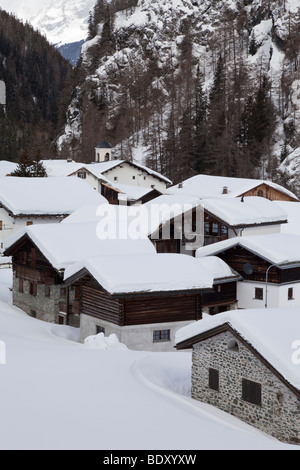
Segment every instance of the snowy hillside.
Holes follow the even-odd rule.
[[[65,131],[59,139],[59,146],[75,137],[79,139],[80,146],[84,141],[86,110],[97,120],[98,138],[106,134],[116,146],[117,156],[145,161],[161,171],[175,168],[181,155],[189,157],[189,149],[198,145],[203,153],[203,143],[194,138],[192,144],[186,144],[189,131],[195,123],[201,102],[195,98],[195,79],[208,103],[208,115],[212,122],[206,120],[206,136],[210,127],[217,127],[213,120],[220,124],[215,107],[212,111],[212,93],[215,89],[218,70],[218,59],[222,59],[224,67],[224,99],[226,128],[219,142],[212,137],[203,159],[194,163],[188,163],[187,168],[194,167],[196,172],[202,171],[204,158],[212,160],[218,146],[229,153],[221,158],[229,164],[225,170],[219,162],[210,171],[229,173],[238,172],[237,176],[248,176],[251,172],[251,165],[257,168],[255,177],[285,178],[277,174],[277,169],[284,159],[298,147],[299,130],[298,68],[300,48],[299,31],[300,0],[247,1],[225,0],[221,2],[214,0],[195,1],[187,0],[143,0],[107,2],[103,0],[97,4],[110,7],[98,15],[93,37],[82,48],[82,68],[86,76],[85,84],[79,87],[69,110]],[[252,126],[244,122],[250,100],[255,101],[263,89],[269,108],[259,105],[254,113],[267,111],[268,123],[263,116],[259,117],[266,129],[256,129],[256,138],[245,134]],[[89,126],[89,136],[95,138],[93,128]],[[187,176],[185,168],[178,168],[178,172]]]
[[[189,397],[191,360],[191,353],[155,353],[137,352],[129,350],[114,338],[90,337],[85,345],[78,343],[77,330],[70,327],[49,324],[32,318],[11,305],[11,291],[12,276],[10,269],[0,269],[0,341],[6,345],[6,362],[2,359],[0,367],[1,387],[0,413],[1,417],[0,450],[67,450],[71,449],[110,450],[168,449],[172,450],[247,449],[293,449],[293,446],[284,445],[236,419],[212,407],[193,400]]]
[[[14,13],[19,18],[28,21],[47,38],[50,42],[58,47],[65,46],[61,51],[63,56],[67,58],[74,56],[75,57],[80,56],[81,41],[86,40],[87,35],[89,12],[93,10],[96,0],[45,0],[37,1],[35,0],[28,2],[25,7],[23,2],[16,0],[12,2],[5,0],[0,0],[0,7]]]

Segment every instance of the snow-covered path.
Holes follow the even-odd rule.
[[[76,338],[77,331],[71,328],[55,326],[30,318],[20,310],[11,306],[11,273],[7,270],[0,270],[0,339],[6,343],[7,363],[0,366],[0,449],[92,449],[115,450],[146,450],[250,449],[290,449],[256,430],[213,408],[194,401],[189,396],[190,365],[191,357],[187,352],[162,353],[134,352],[118,345],[106,350],[90,349],[70,339]]]

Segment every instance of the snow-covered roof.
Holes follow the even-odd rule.
[[[78,178],[61,177],[45,178],[32,178],[4,177],[0,179],[0,204],[2,205],[15,216],[22,215],[64,215],[69,214],[82,205],[86,204],[107,203],[107,200],[83,181]]]
[[[154,234],[158,230],[160,226],[183,214],[189,213],[192,209],[197,207],[202,206],[202,202],[197,198],[189,196],[181,195],[169,195],[165,194],[158,197],[146,203],[142,207],[148,210],[148,235]]]
[[[173,186],[167,189],[166,194],[183,194],[197,197],[202,199],[207,198],[229,198],[227,197],[233,198],[241,196],[251,190],[264,183],[269,186],[297,200],[298,199],[292,192],[277,184],[267,180],[262,180],[214,176],[200,174],[186,180],[180,185]],[[226,194],[223,193],[224,188],[228,188]]]
[[[95,204],[80,208],[63,221],[63,223],[73,223],[93,221],[103,222],[103,228],[105,228],[104,223],[110,224],[115,224],[117,231],[121,230],[123,233],[129,231],[131,226],[136,222],[138,226],[137,229],[142,237],[147,237],[157,232],[160,226],[177,217],[189,211],[193,208],[201,205],[201,201],[195,198],[180,196],[166,196],[162,195],[140,206],[126,206],[108,205],[101,207]]]
[[[200,248],[196,252],[196,257],[212,256],[216,256],[220,253],[236,246],[240,246],[246,249],[273,264],[274,263],[284,265],[300,262],[300,236],[292,234],[285,234],[279,233],[277,234],[260,235],[244,237],[239,237],[226,240]]]
[[[85,268],[107,292],[113,295],[133,293],[160,292],[211,289],[213,284],[213,278],[210,272],[199,264],[195,258],[186,255],[172,254],[158,254],[140,254],[136,256],[127,254],[120,256],[105,256],[90,258],[68,268],[65,272],[65,280],[67,280],[81,271]]]
[[[229,265],[219,258],[215,256],[206,256],[208,257],[195,258],[198,262],[200,267],[207,269],[212,275],[215,282],[220,281],[231,280],[240,278],[239,274],[230,267]]]
[[[280,201],[276,201],[275,204],[287,213],[288,223],[281,226],[281,232],[284,233],[290,233],[298,235],[300,235],[300,203],[296,202]]]
[[[126,198],[130,201],[136,201],[142,198],[153,191],[154,191],[153,188],[124,184],[114,184],[114,187],[122,193],[128,197]]]
[[[9,175],[16,170],[17,166],[18,166],[16,163],[8,161],[1,160],[0,163],[0,177],[4,177]]]
[[[300,381],[299,364],[297,365],[292,361],[293,349],[296,340],[299,340],[296,333],[300,331],[300,317],[298,308],[289,308],[281,309],[277,309],[270,309],[238,310],[222,313],[211,317],[207,316],[201,320],[185,327],[179,330],[176,334],[175,341],[177,345],[227,323],[235,330],[249,343],[292,385],[300,390]]]
[[[104,174],[118,166],[126,164],[134,166],[151,175],[167,183],[167,184],[171,184],[172,182],[167,178],[161,174],[149,168],[142,165],[124,160],[113,160],[106,162],[94,163],[86,165],[85,166],[90,169],[92,167],[94,172],[95,171],[99,172],[99,174]]]
[[[42,163],[46,170],[48,178],[49,177],[54,177],[69,176],[69,174],[75,172],[80,169],[83,164],[74,161],[62,160],[58,159],[54,159],[52,160],[42,160]]]
[[[232,227],[243,226],[248,226],[275,223],[282,223],[287,221],[287,213],[274,202],[264,198],[251,196],[253,197],[244,197],[242,203],[240,198],[228,198],[206,199],[202,201],[203,205],[206,210]]]
[[[152,243],[147,239],[134,240],[128,239],[114,239],[100,240],[97,235],[97,223],[87,223],[83,224],[41,224],[33,225],[22,230],[7,240],[6,245],[6,249],[10,249],[17,242],[27,235],[48,260],[55,269],[61,270],[81,260],[95,256],[113,255],[117,257],[121,255],[126,254],[129,258],[135,254],[140,255],[145,253],[150,254],[156,254],[155,249]]]

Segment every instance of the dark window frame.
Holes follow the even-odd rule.
[[[288,288],[288,300],[294,300],[294,288]]]
[[[213,368],[209,368],[209,374],[208,383],[209,389],[214,391],[219,392],[220,388],[220,375],[219,370]]]
[[[253,297],[257,300],[263,300],[264,298],[264,289],[259,287],[256,287],[255,290],[255,295],[254,293],[255,297]]]
[[[258,406],[262,406],[262,386],[260,383],[247,379],[243,378],[242,381],[242,398],[245,402]]]
[[[166,329],[162,330],[157,330],[153,331],[153,341],[154,343],[161,342],[166,342],[171,341],[171,333],[170,329]]]

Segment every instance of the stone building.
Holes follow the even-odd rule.
[[[212,405],[236,417],[284,442],[292,444],[300,444],[300,385],[299,362],[297,358],[297,352],[292,349],[295,344],[295,331],[299,331],[300,322],[298,309],[269,309],[260,311],[254,310],[230,312],[193,324],[179,331],[176,337],[177,349],[193,348],[192,359],[192,398]]]

